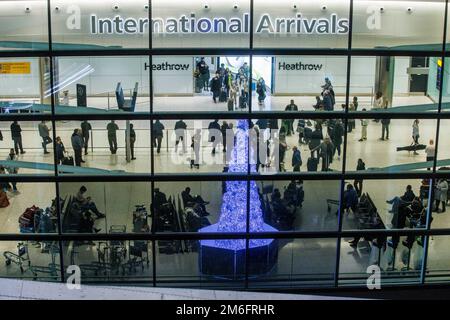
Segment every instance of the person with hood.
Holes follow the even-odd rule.
[[[266,97],[266,87],[265,82],[263,78],[261,78],[257,80],[256,91],[258,95],[258,101],[259,105],[263,105]]]
[[[82,163],[86,162],[82,160],[82,151],[84,144],[84,142],[79,129],[77,129],[79,128],[75,129],[71,137],[71,141],[72,147],[74,151],[75,163],[76,166],[81,166],[81,162]]]

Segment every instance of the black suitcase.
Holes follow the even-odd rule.
[[[242,110],[243,109],[247,107],[247,102],[245,97],[241,96],[239,98],[239,106]]]
[[[227,104],[228,108],[228,111],[233,111],[234,109],[234,101],[231,99],[229,99]]]
[[[64,157],[62,160],[62,164],[65,165],[74,166],[74,160],[72,156],[66,156],[68,157]]]
[[[222,89],[219,96],[219,102],[227,102],[227,93],[225,89]]]
[[[311,172],[316,172],[318,168],[319,159],[313,158],[310,157],[307,162],[307,170]]]

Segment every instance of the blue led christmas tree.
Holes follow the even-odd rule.
[[[238,232],[247,232],[247,181],[226,181],[226,191],[223,196],[219,222],[212,226],[216,231],[225,233]],[[254,153],[256,148],[249,148],[249,128],[247,120],[238,120],[237,129],[235,135],[235,146],[234,146],[228,172],[233,173],[247,173],[249,166],[249,158],[254,159]],[[273,231],[274,229],[264,224],[262,208],[257,186],[255,181],[250,181],[250,188],[249,201],[250,207],[249,228],[250,232],[254,232]],[[236,250],[245,249],[245,239],[240,240],[215,240],[214,246],[222,248]],[[263,246],[269,243],[272,239],[262,239],[260,240],[250,240],[249,247]],[[256,164],[250,163],[250,172],[256,172]],[[207,231],[211,231],[209,227]]]

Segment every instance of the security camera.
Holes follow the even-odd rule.
[[[58,6],[56,6],[55,9],[55,11],[60,11],[60,7]]]
[[[207,10],[209,9],[209,5],[208,4],[204,4],[204,9]]]
[[[147,6],[146,4],[144,7],[145,10],[148,10],[149,8],[148,4]]]
[[[327,10],[327,6],[326,5],[322,5],[321,9],[323,10],[321,11],[326,11]]]
[[[239,8],[238,4],[234,4],[233,7],[234,10],[238,10]]]
[[[380,12],[384,12],[385,8],[383,7],[381,7],[379,8]]]
[[[27,13],[31,12],[31,8],[30,7],[26,7],[25,10],[26,14]]]
[[[293,10],[297,10],[298,8],[297,4],[293,4],[292,7]]]
[[[117,11],[118,9],[119,11],[119,6],[118,5],[114,5],[113,8],[113,10]]]
[[[412,7],[408,7],[407,10],[408,13],[412,13],[413,12],[413,8]]]

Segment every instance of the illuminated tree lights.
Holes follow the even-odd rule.
[[[225,233],[236,232],[246,232],[247,214],[247,181],[226,181],[226,191],[223,197],[219,221],[216,225],[212,226],[216,231]],[[231,159],[228,172],[247,172],[249,164],[249,155],[252,159],[253,153],[257,151],[251,148],[249,153],[249,129],[247,120],[239,120],[237,125],[236,140]],[[264,224],[261,203],[256,183],[250,180],[250,197],[249,201],[250,209],[249,228],[250,232],[254,232],[273,231],[273,228]],[[213,246],[225,249],[238,250],[245,249],[245,239],[237,240],[216,240]],[[249,241],[250,248],[268,245],[273,239],[266,239],[256,240]],[[250,172],[256,172],[256,164],[250,164]],[[208,231],[214,231],[207,227],[208,230],[202,230],[203,232]]]

